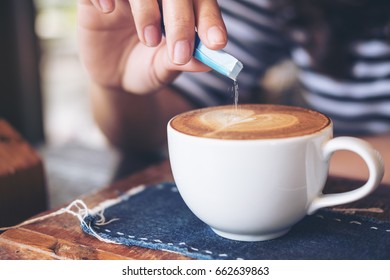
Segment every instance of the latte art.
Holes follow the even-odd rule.
[[[172,127],[181,132],[192,135],[209,138],[236,139],[260,139],[290,137],[309,134],[320,130],[329,125],[330,121],[327,117],[317,112],[301,108],[285,106],[269,105],[242,105],[237,108],[230,106],[225,106],[206,108],[185,113],[173,119],[171,123]]]
[[[213,130],[208,136],[210,136],[214,133],[218,133],[222,131],[229,132],[246,132],[250,131],[252,132],[268,130],[276,130],[294,125],[299,121],[295,116],[287,114],[266,113],[262,114],[256,114],[256,112],[252,110],[242,109],[223,109],[204,113],[199,116],[200,121],[207,127]]]

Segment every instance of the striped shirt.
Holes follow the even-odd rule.
[[[369,38],[365,41],[351,42],[351,53],[354,58],[348,77],[342,80],[337,80],[319,73],[313,70],[310,56],[304,49],[292,44],[282,33],[278,21],[277,15],[270,6],[271,0],[220,0],[219,3],[229,36],[229,42],[225,50],[242,61],[244,68],[238,77],[240,99],[239,103],[255,102],[261,99],[260,79],[269,68],[281,60],[290,59],[297,65],[298,69],[300,82],[305,89],[302,94],[308,107],[324,113],[332,119],[337,134],[356,134],[364,133],[369,134],[390,133],[390,44],[383,38]],[[174,86],[181,90],[186,97],[199,107],[233,103],[233,82],[213,71],[205,73],[184,73],[174,82]]]

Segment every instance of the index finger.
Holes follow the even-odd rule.
[[[145,45],[153,47],[158,45],[161,40],[161,20],[160,9],[157,0],[129,0],[138,36],[141,42],[143,42]]]
[[[221,13],[219,6],[216,0],[194,0],[194,6],[196,19],[196,23],[198,34],[202,41],[208,48],[213,49],[220,49],[224,47],[227,43],[227,33],[226,29]]]
[[[193,1],[191,0],[163,0],[162,2],[164,23],[169,56],[172,62],[180,65],[188,63],[192,57],[195,37],[195,19]]]

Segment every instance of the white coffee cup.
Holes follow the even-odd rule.
[[[270,139],[248,139],[244,140],[211,138],[191,135],[173,128],[171,119],[167,126],[168,138],[169,156],[174,179],[180,193],[186,204],[197,217],[210,226],[215,233],[226,238],[244,241],[258,241],[271,239],[284,235],[295,224],[308,214],[310,215],[320,208],[348,203],[362,198],[368,195],[380,184],[384,171],[381,156],[366,142],[357,138],[347,137],[332,138],[333,130],[331,122],[319,131],[303,135]],[[369,172],[369,177],[366,183],[358,189],[338,194],[322,194],[328,174],[330,156],[337,150],[348,150],[356,153],[366,162]]]

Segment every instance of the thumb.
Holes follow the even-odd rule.
[[[174,64],[170,59],[168,54],[168,50],[164,39],[158,47],[154,48],[150,48],[140,44],[134,50],[128,58],[123,76],[123,87],[127,90],[134,93],[143,94],[153,92],[161,88],[170,84],[181,72],[206,72],[210,70],[210,68],[194,58],[191,59],[187,64],[181,65]]]

